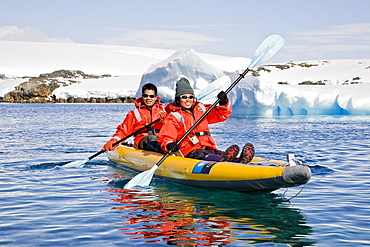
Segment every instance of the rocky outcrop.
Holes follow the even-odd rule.
[[[37,103],[52,102],[56,100],[49,97],[55,89],[62,86],[66,86],[70,85],[74,83],[79,83],[81,79],[95,79],[103,77],[107,77],[111,75],[105,75],[101,76],[85,74],[84,72],[77,70],[59,70],[51,73],[41,74],[37,77],[28,77],[28,81],[26,81],[17,86],[14,90],[4,95],[2,102],[20,102]]]
[[[48,102],[59,103],[133,103],[135,99],[133,98],[128,97],[114,98],[72,98],[72,97],[67,99],[59,98],[60,99],[53,98],[48,101]]]
[[[4,95],[4,101],[9,102],[25,102],[23,101],[33,102],[42,101],[46,99],[54,90],[60,86],[57,80],[53,79],[45,80],[41,80],[37,78],[31,78],[26,82],[22,83],[18,86],[17,86],[15,90]]]

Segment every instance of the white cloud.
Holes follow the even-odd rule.
[[[11,41],[24,41],[45,42],[53,42],[68,43],[72,43],[73,41],[72,40],[68,38],[64,38],[54,37],[51,38],[39,31],[38,30],[31,27],[19,28],[15,26],[0,26],[0,40]]]
[[[181,47],[191,47],[199,45],[203,45],[214,42],[219,42],[224,40],[218,38],[212,37],[197,33],[190,32],[172,31],[143,30],[133,30],[127,32],[119,37],[107,38],[103,40],[103,44],[116,45],[123,45],[138,46],[151,47],[171,49],[177,49]]]
[[[340,58],[343,54],[340,53],[348,53],[353,55],[350,57],[359,57],[357,58],[365,57],[365,54],[370,54],[370,23],[354,23],[356,24],[339,25],[317,30],[304,31],[290,32],[288,37],[286,37],[287,41],[285,48],[285,52],[290,53],[305,54],[313,58],[322,57],[333,58],[337,57]]]
[[[340,44],[353,46],[351,45],[362,44],[366,40],[370,40],[370,23],[358,23],[356,24],[350,24],[330,27],[325,29],[308,31],[290,32],[290,39],[294,41],[303,41],[316,43],[321,44],[325,44],[329,43],[332,45]]]

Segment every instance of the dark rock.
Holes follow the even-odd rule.
[[[42,103],[47,102],[58,102],[63,101],[55,99],[51,96],[52,92],[57,88],[63,86],[67,86],[76,83],[80,83],[79,79],[95,79],[103,77],[107,77],[110,75],[99,76],[86,74],[79,70],[60,70],[50,73],[41,74],[39,77],[22,77],[29,80],[26,81],[17,86],[14,90],[4,95],[2,101],[5,102],[38,102]],[[86,99],[77,99],[72,102],[86,102]],[[73,101],[68,99],[67,102]]]

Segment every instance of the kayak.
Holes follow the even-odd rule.
[[[220,162],[199,160],[172,155],[169,155],[155,172],[154,177],[160,179],[176,183],[194,187],[213,189],[230,190],[245,192],[254,191],[273,191],[285,187],[291,187],[305,184],[311,179],[311,172],[309,167],[296,160],[292,159],[288,162],[273,160],[269,160],[255,156],[250,163],[246,164],[230,162]],[[107,156],[114,166],[128,170],[139,172],[146,171],[155,165],[163,156],[163,154],[137,149],[131,147],[120,145],[115,150],[108,152]]]

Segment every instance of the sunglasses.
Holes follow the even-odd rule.
[[[185,100],[188,99],[192,99],[196,98],[192,95],[189,96],[183,95],[181,96],[180,97],[180,98]]]
[[[144,98],[149,98],[147,97],[154,98],[157,96],[155,95],[142,94],[143,99]]]

